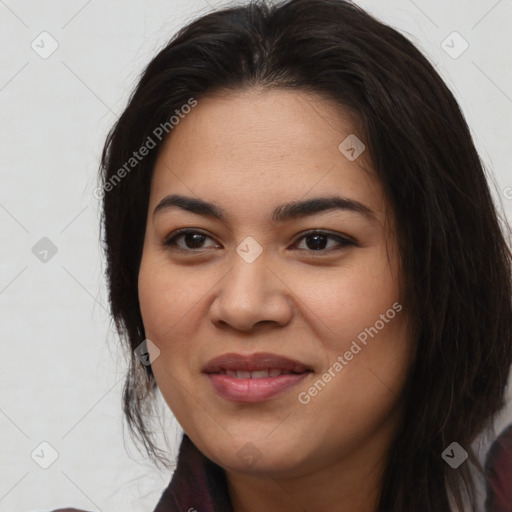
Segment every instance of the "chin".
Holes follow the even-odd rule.
[[[236,473],[270,475],[283,477],[294,477],[306,472],[305,468],[308,464],[308,454],[304,452],[304,443],[290,442],[280,439],[271,440],[256,436],[252,437],[247,435],[234,438],[229,437],[223,442],[212,444],[210,440],[204,448],[206,456],[225,469]],[[289,440],[298,438],[288,436]]]

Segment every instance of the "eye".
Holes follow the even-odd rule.
[[[298,241],[306,240],[306,248],[302,248],[298,247],[299,250],[304,250],[308,252],[329,252],[332,250],[339,250],[349,246],[356,246],[355,242],[347,238],[328,232],[316,230],[303,234]],[[213,240],[211,237],[202,232],[197,230],[183,229],[174,233],[163,242],[164,246],[178,249],[184,251],[193,251],[208,248],[208,246],[204,246],[204,242],[208,239]],[[334,242],[334,246],[327,247],[329,241]],[[214,244],[214,247],[219,246]],[[181,245],[179,241],[183,242]]]
[[[305,240],[307,249],[299,248],[301,250],[305,250],[309,252],[323,252],[342,249],[348,246],[356,246],[355,242],[341,236],[327,232],[321,231],[312,231],[303,235],[298,241]],[[333,241],[335,242],[334,247],[326,248],[329,240]]]
[[[203,244],[206,238],[212,240],[209,236],[200,231],[194,230],[179,230],[166,239],[163,243],[164,246],[176,248],[183,251],[198,249],[204,249]],[[185,246],[179,244],[177,240],[181,240],[182,239]]]

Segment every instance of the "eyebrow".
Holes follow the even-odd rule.
[[[360,202],[353,199],[337,196],[329,196],[327,197],[319,197],[301,201],[296,201],[282,204],[276,207],[272,216],[272,220],[276,222],[281,222],[293,219],[300,218],[332,210],[340,210],[354,212],[363,215],[372,221],[376,220],[374,212],[367,206]],[[175,207],[197,214],[217,219],[222,221],[226,221],[227,217],[226,213],[221,207],[198,198],[189,197],[176,194],[165,196],[158,204],[153,211],[153,216],[162,211]]]

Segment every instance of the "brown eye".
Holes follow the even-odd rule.
[[[181,250],[194,250],[206,248],[203,245],[206,239],[211,239],[210,237],[203,233],[199,231],[191,230],[182,230],[175,233],[165,240],[163,244],[167,247],[175,247]],[[177,242],[180,241],[183,240],[181,244]]]
[[[356,245],[354,242],[343,237],[327,232],[317,231],[304,234],[299,240],[306,240],[306,248],[298,248],[301,250],[305,250],[309,252],[322,252],[342,249],[348,246],[352,246]],[[335,242],[334,247],[327,247],[330,240]]]

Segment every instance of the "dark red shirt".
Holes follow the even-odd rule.
[[[487,455],[485,466],[485,470],[487,478],[487,494],[485,506],[486,512],[512,512],[512,425],[509,425],[498,437],[492,445]]]
[[[153,512],[233,512],[227,486],[225,471],[219,466],[210,460],[198,450],[186,434],[182,440],[179,451],[177,465],[169,485],[163,493]],[[486,512],[512,512],[512,424],[493,442],[488,453],[485,468],[488,479],[487,484],[487,497],[485,507]],[[55,510],[52,512],[88,512],[83,510],[68,508]]]

